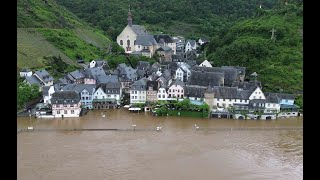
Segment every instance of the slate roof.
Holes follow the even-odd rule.
[[[81,79],[85,77],[85,75],[81,72],[78,70],[68,73],[74,78],[72,79],[77,79],[75,80],[80,79]]]
[[[277,93],[264,93],[264,94],[266,98],[266,102],[269,103],[279,103],[280,101],[280,100],[276,94]]]
[[[58,83],[68,84],[68,81],[66,77],[62,77],[64,78],[59,78],[57,82]]]
[[[80,98],[79,94],[75,91],[59,91],[52,94],[51,103],[54,104],[75,104],[79,103],[80,99]]]
[[[97,84],[102,83],[114,82],[118,82],[119,80],[118,81],[118,77],[117,75],[113,75],[109,74],[110,75],[100,75],[96,76],[97,82]]]
[[[156,50],[159,51],[163,51],[168,52],[173,50],[168,46],[161,46],[161,47]]]
[[[224,77],[224,73],[216,72],[205,72],[195,71],[191,71],[191,75],[189,78],[188,84],[192,85],[207,86],[211,86],[211,87],[215,86],[219,86],[221,82],[223,82]]]
[[[178,64],[175,62],[171,62],[168,64],[168,68],[170,72],[170,74],[175,74],[175,73],[178,68]]]
[[[210,67],[194,66],[193,69],[195,71],[213,72],[217,72],[224,73],[224,85],[227,86],[232,86],[236,80],[238,75],[238,70],[232,67],[223,67],[225,68],[219,67]]]
[[[184,88],[184,96],[187,97],[192,97],[203,98],[204,96],[205,90],[206,92],[207,87],[194,85],[186,85]]]
[[[92,95],[94,93],[95,89],[95,85],[91,84],[69,84],[63,87],[62,88],[63,91],[76,91],[77,93],[81,93],[84,89],[89,92],[89,95]]]
[[[33,72],[28,68],[24,68],[19,72]]]
[[[261,82],[257,81],[253,82],[252,81],[248,82],[247,81],[243,82],[236,82],[232,85],[235,87],[237,87],[244,90],[248,90],[252,92],[253,91],[258,87],[261,89],[262,89],[261,86]]]
[[[118,94],[120,93],[120,89],[121,85],[120,82],[107,82],[109,83],[105,83],[99,84],[96,88],[96,89],[100,88],[107,94],[116,94],[114,93]]]
[[[195,42],[197,41],[188,39],[187,41],[186,39],[186,45],[189,41],[191,45],[192,46],[193,46],[197,43]]]
[[[153,37],[152,35],[143,35],[141,36],[137,36],[136,43],[136,45],[148,46],[157,45],[157,43]]]
[[[108,64],[107,63],[107,62],[103,60],[95,60],[96,64],[95,63],[95,67],[101,67]]]
[[[150,68],[150,63],[146,61],[139,61],[137,65],[137,69],[142,70],[146,70]]]
[[[140,35],[147,35],[148,33],[146,30],[144,26],[138,25],[134,25],[130,26],[133,31],[139,36]]]
[[[147,90],[149,90],[149,86],[150,88],[151,86],[153,91],[158,91],[159,86],[158,81],[147,81],[146,86],[147,86]]]
[[[174,85],[179,85],[183,87],[185,86],[185,83],[179,80],[175,80],[175,81],[171,83],[170,87]]]
[[[82,73],[85,75],[85,78],[89,78],[92,79],[92,78],[96,79],[96,76],[101,75],[106,75],[105,72],[102,67],[93,67],[95,68],[90,68],[84,69],[86,70]]]
[[[278,93],[266,92],[263,94],[267,97],[266,98],[270,97],[271,98],[278,99],[278,101],[279,103],[281,99],[286,99],[295,100],[295,96],[296,95],[292,94]]]
[[[145,75],[146,71],[144,70],[140,70],[139,68],[136,72],[138,77],[143,77]]]
[[[237,69],[240,75],[245,75],[246,69],[246,67],[234,66],[222,66],[222,68],[229,68],[227,67],[232,68],[233,68]]]
[[[146,89],[146,81],[142,79],[135,81],[131,86],[131,90],[140,90],[145,91]]]
[[[238,90],[237,92],[236,99],[247,100],[248,100],[250,96],[252,93],[252,91],[246,90]]]
[[[53,81],[54,79],[44,68],[43,70],[39,70],[34,73],[35,74],[37,75],[45,82]]]
[[[155,35],[153,36],[157,43],[172,43],[174,42],[172,37],[170,35],[166,34],[158,34],[160,35]]]
[[[40,86],[41,86],[41,81],[39,79],[32,75],[33,76],[27,76],[25,77],[26,81],[30,83],[31,84],[36,84]]]
[[[236,99],[237,97],[238,92],[236,87],[227,87],[218,86],[214,87],[214,96],[215,98],[224,99]]]
[[[169,69],[168,71],[167,69],[163,71],[162,76],[163,77],[167,80],[169,80],[171,77],[171,73],[170,75]]]

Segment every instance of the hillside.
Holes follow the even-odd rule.
[[[215,66],[228,65],[238,65],[247,67],[247,75],[257,71],[265,91],[296,93],[300,94],[303,90],[303,4],[289,4],[280,6],[273,10],[269,10],[257,9],[255,17],[239,22],[224,33],[218,36],[212,38],[207,50],[208,59],[213,61]],[[271,35],[274,28],[274,36]]]
[[[189,37],[204,35],[210,36],[217,32],[222,28],[230,26],[234,22],[242,18],[247,18],[253,15],[256,9],[261,3],[265,9],[269,9],[277,4],[279,0],[266,0],[262,1],[252,0],[183,0],[156,0],[107,0],[109,1],[101,0],[57,0],[58,3],[62,5],[75,14],[80,18],[94,26],[101,28],[110,36],[114,39],[122,30],[125,27],[129,4],[130,4],[134,23],[144,25],[147,27],[150,32],[161,32],[176,35],[182,35]],[[176,31],[178,30],[185,30],[183,31]]]
[[[77,65],[75,62],[76,59],[83,59],[86,61],[104,57],[107,49],[111,42],[109,38],[103,34],[103,32],[97,29],[93,28],[70,12],[63,7],[59,5],[53,0],[19,0],[17,3],[17,54],[18,58],[17,63],[18,68],[28,67],[33,69],[44,68],[48,66],[44,63],[46,56],[60,56],[65,63],[73,65]]]

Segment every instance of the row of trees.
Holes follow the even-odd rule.
[[[157,114],[160,116],[165,116],[167,115],[169,110],[171,109],[172,110],[187,111],[191,111],[202,112],[206,113],[210,112],[210,108],[208,104],[205,103],[201,105],[198,105],[192,104],[190,100],[189,99],[185,99],[182,101],[170,101],[172,102],[164,101],[160,101],[156,104],[161,107],[158,109]]]

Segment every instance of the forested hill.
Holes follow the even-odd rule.
[[[87,61],[103,57],[111,41],[108,37],[104,35],[104,32],[96,28],[90,27],[86,22],[82,20],[62,6],[57,4],[55,0],[19,0],[17,3],[17,54],[18,58],[17,65],[17,69],[27,67],[32,69],[47,68],[53,68],[47,58],[53,57],[57,58],[68,64],[77,66],[76,59],[83,59]]]
[[[236,20],[251,17],[260,4],[266,9],[269,9],[278,4],[278,0],[265,0],[261,1],[257,0],[173,0],[106,0],[57,0],[58,3],[64,6],[79,17],[87,22],[104,30],[114,39],[120,33],[127,23],[127,16],[129,4],[130,4],[133,17],[133,23],[138,24],[145,25],[150,32],[162,32],[176,35],[178,34],[188,37],[204,35],[211,36],[220,30],[231,24]]]
[[[213,61],[215,66],[226,65],[238,65],[247,67],[247,74],[257,72],[264,88],[264,91],[299,93],[303,92],[303,5],[299,3],[292,4],[288,3],[271,10],[267,10],[259,9],[256,14],[255,17],[239,22],[228,30],[223,33],[212,38],[207,50],[207,58]],[[272,37],[272,31],[275,33]]]

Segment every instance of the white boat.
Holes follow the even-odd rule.
[[[125,105],[124,108],[130,108],[130,105]]]

